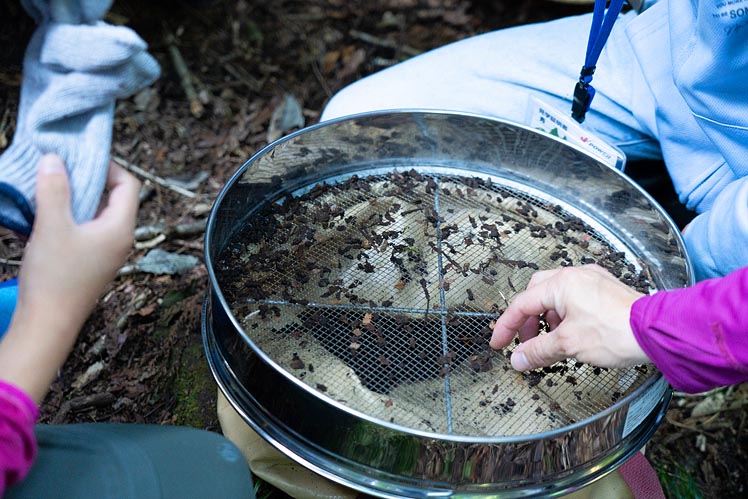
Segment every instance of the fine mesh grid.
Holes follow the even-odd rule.
[[[510,436],[531,434],[558,428],[595,415],[642,384],[654,371],[644,366],[623,370],[594,368],[571,360],[525,374],[512,370],[508,360],[511,348],[496,352],[487,347],[494,320],[517,292],[523,290],[535,270],[598,262],[626,283],[646,293],[650,287],[645,267],[628,260],[624,245],[560,206],[496,179],[420,173],[413,170],[360,177],[314,185],[259,208],[233,239],[219,261],[218,279],[234,313],[256,345],[281,367],[324,396],[370,416],[409,428],[444,434],[475,436]]]

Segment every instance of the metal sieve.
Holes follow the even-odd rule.
[[[482,496],[489,492],[514,497],[559,495],[610,472],[646,441],[664,413],[671,393],[654,368],[600,369],[571,360],[529,373],[515,373],[508,361],[511,348],[497,353],[488,348],[492,322],[537,269],[596,262],[642,292],[689,285],[692,273],[678,231],[660,208],[627,178],[564,142],[518,125],[479,117],[437,112],[390,112],[361,115],[312,127],[267,146],[231,179],[216,203],[207,228],[206,254],[212,287],[203,320],[206,350],[214,375],[230,402],[252,427],[291,458],[340,483],[382,497]]]

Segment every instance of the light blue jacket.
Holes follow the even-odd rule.
[[[748,0],[726,0],[684,1],[672,0],[657,3],[628,24],[626,31],[640,65],[642,82],[633,82],[635,87],[640,84],[647,85],[652,92],[641,92],[642,99],[634,103],[634,112],[650,129],[652,135],[660,138],[663,156],[681,201],[699,214],[683,233],[695,265],[697,279],[721,276],[748,264]]]

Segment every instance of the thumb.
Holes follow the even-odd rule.
[[[517,370],[522,371],[549,366],[558,361],[566,359],[567,356],[560,346],[558,330],[551,333],[541,335],[525,341],[515,348],[511,358],[512,367]]]
[[[66,169],[64,164],[60,157],[54,154],[46,154],[40,160],[37,173],[36,204],[37,209],[35,224],[39,226],[55,225],[72,220],[70,187]]]

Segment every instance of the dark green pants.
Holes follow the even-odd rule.
[[[175,499],[196,498],[254,499],[251,475],[246,461],[238,449],[219,434],[190,428],[152,425],[94,423],[69,425],[39,425],[35,428],[40,451],[27,479],[6,491],[6,498],[76,499],[80,498]]]

